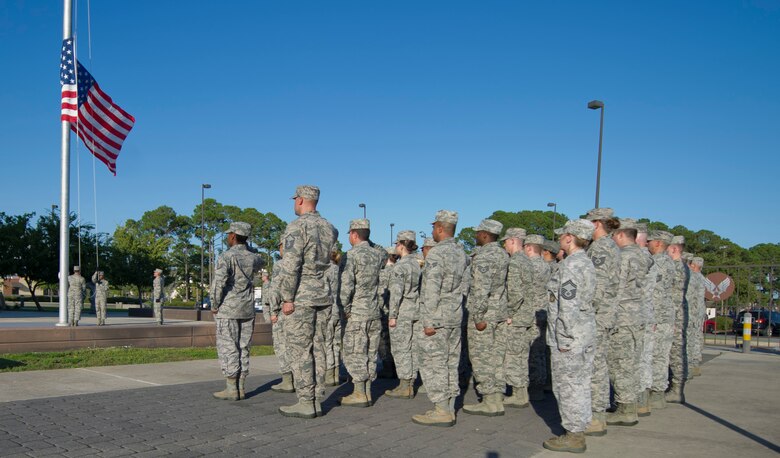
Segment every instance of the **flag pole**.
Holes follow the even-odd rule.
[[[59,283],[59,321],[55,326],[67,326],[68,288],[67,278],[70,270],[69,265],[69,197],[70,175],[70,123],[66,121],[61,121],[61,190],[60,213],[60,237],[59,270],[60,274]],[[72,37],[72,0],[63,0],[64,4],[63,21],[63,40]]]

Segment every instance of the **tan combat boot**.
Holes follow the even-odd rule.
[[[414,399],[414,393],[412,384],[413,380],[407,379],[400,379],[398,387],[392,390],[386,390],[385,395],[393,398],[410,399]]]
[[[617,408],[615,412],[607,415],[607,425],[628,426],[634,426],[638,423],[636,407],[636,403],[617,403]]]
[[[554,437],[544,441],[543,446],[544,448],[552,451],[578,453],[584,453],[586,450],[585,434],[583,432],[575,433],[566,431],[563,435]]]
[[[279,413],[286,417],[290,417],[308,419],[312,419],[316,417],[315,402],[310,400],[299,400],[296,404],[289,406],[283,406],[278,409]]]
[[[426,426],[451,427],[455,425],[455,418],[454,411],[450,413],[449,401],[444,401],[435,404],[434,409],[428,411],[424,414],[414,415],[412,419],[414,423]]]
[[[353,393],[348,396],[341,398],[340,403],[342,406],[357,407],[369,407],[370,403],[368,398],[366,394],[366,382],[361,382],[353,381],[354,388]]]
[[[325,382],[324,382],[326,386],[337,386],[339,385],[336,374],[337,370],[336,368],[330,368],[332,369],[327,369],[325,373]]]
[[[528,387],[523,387],[513,386],[512,391],[512,395],[504,398],[503,403],[504,407],[520,408],[524,408],[529,406]]]
[[[321,399],[315,399],[314,404],[315,409],[315,413],[317,417],[321,417],[325,415],[323,415],[322,404]]]
[[[649,389],[645,389],[642,393],[639,394],[637,402],[637,417],[646,417],[651,415],[651,407],[649,403]]]
[[[673,403],[684,404],[685,400],[684,394],[679,384],[672,383],[669,391],[665,395],[665,402],[669,403]]]
[[[693,368],[692,366],[691,373],[694,378],[695,377],[701,376],[701,367],[699,366],[694,366]]]
[[[651,410],[660,410],[665,408],[666,406],[665,393],[661,391],[650,390],[648,402]]]
[[[276,392],[283,393],[294,393],[295,391],[292,373],[288,372],[282,374],[282,381],[278,384],[271,386],[271,390]]]
[[[494,416],[503,416],[505,413],[503,403],[501,398],[502,394],[498,393],[493,394],[487,394],[483,395],[482,403],[463,405],[463,412],[474,415],[480,415],[493,417]]]
[[[239,400],[242,400],[246,398],[245,389],[245,381],[247,377],[248,373],[246,372],[242,372],[238,380],[238,396]]]
[[[237,388],[237,377],[230,377],[226,379],[226,386],[225,390],[213,393],[213,396],[218,399],[225,400],[232,400],[234,401],[239,399],[239,394]]]
[[[367,400],[368,398],[369,406],[373,405],[372,391],[371,389],[372,385],[372,381],[368,380],[367,382],[366,380],[365,392]]]
[[[592,420],[588,427],[584,433],[588,436],[592,436],[601,437],[607,434],[606,412],[592,412]]]

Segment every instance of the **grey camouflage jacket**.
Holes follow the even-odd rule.
[[[453,238],[448,238],[437,243],[428,253],[423,270],[421,288],[421,307],[420,318],[424,327],[443,328],[455,328],[461,326],[463,318],[463,288],[464,274],[467,264],[467,256],[461,245]]]
[[[620,249],[611,237],[607,235],[592,242],[587,249],[587,253],[596,269],[596,277],[597,281],[594,302],[597,324],[602,328],[614,328],[617,303],[617,299],[619,284]]]
[[[649,268],[649,260],[642,252],[640,246],[633,244],[621,248],[619,277],[620,281],[618,292],[618,305],[615,316],[615,326],[638,326],[644,324],[643,310],[644,292],[643,288]]]
[[[554,349],[581,351],[593,345],[595,338],[595,313],[592,305],[596,286],[596,274],[594,265],[587,255],[584,250],[579,250],[560,262],[556,279],[551,281],[548,285],[557,285],[557,289],[549,291],[550,295],[547,313],[548,330],[546,339],[548,345]]]
[[[389,318],[404,321],[415,321],[419,319],[419,304],[421,269],[418,261],[413,255],[406,255],[399,260],[393,267],[389,283]]]
[[[503,248],[496,242],[492,242],[473,250],[471,266],[471,279],[467,302],[467,308],[469,312],[469,316],[474,323],[503,321],[508,318],[506,281],[509,262],[509,256]]]
[[[344,314],[349,315],[349,319],[356,320],[372,320],[380,318],[379,276],[383,262],[377,250],[371,247],[368,242],[364,241],[354,246],[345,254],[341,271],[340,282],[340,300]]]
[[[216,264],[210,292],[211,302],[211,309],[218,312],[217,317],[231,319],[246,319],[255,317],[254,302],[254,277],[266,264],[260,255],[251,251],[243,244],[236,244],[222,254]]]

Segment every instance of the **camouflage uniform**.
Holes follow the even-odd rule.
[[[347,318],[343,339],[344,353],[344,363],[354,382],[372,381],[376,379],[376,361],[381,329],[379,302],[379,277],[382,260],[377,251],[371,247],[366,240],[355,245],[346,253],[341,271],[340,288],[340,299],[344,313]]]
[[[539,256],[530,258],[534,273],[529,299],[535,311],[535,325],[537,337],[532,340],[529,357],[529,379],[531,386],[543,387],[546,383],[548,376],[548,367],[549,363],[547,355],[548,349],[545,339],[547,322],[546,318],[548,298],[547,285],[551,277],[551,266]]]
[[[505,391],[506,382],[503,370],[506,345],[507,294],[506,285],[509,257],[505,250],[496,242],[491,242],[475,249],[472,255],[470,288],[466,304],[470,320],[474,324],[486,322],[488,326],[480,332],[470,323],[467,328],[469,356],[479,392],[483,395],[501,393]]]
[[[591,382],[592,408],[594,412],[605,412],[610,403],[610,385],[607,358],[610,331],[614,327],[619,283],[620,251],[613,239],[607,234],[590,243],[587,253],[595,268],[596,276],[596,286],[593,304],[596,316],[596,339],[594,347],[594,361]]]
[[[690,271],[687,265],[681,260],[673,260],[674,270],[675,274],[673,278],[672,291],[672,298],[675,310],[675,317],[673,323],[673,329],[672,346],[670,352],[670,367],[672,374],[672,383],[681,389],[684,385],[684,381],[688,379],[689,364],[688,357],[688,335],[687,330],[690,318],[689,315],[689,305],[686,298],[689,285]]]
[[[70,326],[77,326],[79,321],[83,305],[84,296],[86,292],[86,281],[84,277],[79,274],[73,274],[68,276],[68,320]]]
[[[690,314],[689,323],[687,330],[689,342],[688,349],[688,360],[691,367],[698,367],[701,361],[703,342],[703,325],[706,315],[706,308],[704,298],[705,291],[704,276],[699,272],[691,270],[689,286],[687,293],[687,301],[689,305]],[[693,372],[689,371],[688,377],[691,378]]]
[[[577,433],[584,432],[591,420],[591,389],[590,378],[592,371],[596,325],[595,313],[592,307],[596,283],[595,267],[584,250],[578,250],[570,255],[560,263],[556,278],[549,282],[556,288],[549,291],[547,342],[551,351],[553,390],[557,400],[563,428],[568,432]]]
[[[644,322],[643,347],[640,359],[639,388],[640,393],[652,387],[653,375],[653,360],[655,340],[656,322],[653,300],[653,294],[658,276],[658,269],[649,251],[645,248],[640,248],[650,267],[643,286],[643,309],[642,307]]]
[[[290,302],[294,304],[294,312],[285,317],[284,331],[286,340],[286,350],[292,370],[295,388],[299,401],[308,402],[324,398],[325,387],[324,378],[326,361],[324,341],[325,329],[330,318],[332,298],[326,277],[331,264],[330,255],[338,236],[337,230],[316,211],[310,211],[300,216],[288,225],[282,238],[284,245],[284,256],[278,264],[278,292],[283,303]]]
[[[109,285],[105,279],[100,279],[99,272],[95,272],[92,277],[92,281],[95,285],[96,316],[98,325],[105,325],[106,315],[107,300]]]
[[[379,302],[381,331],[378,346],[378,354],[383,364],[383,377],[391,377],[392,369],[394,366],[393,355],[391,351],[391,343],[390,330],[388,325],[389,293],[389,284],[395,264],[384,262],[379,275],[379,279],[378,298]],[[386,256],[389,253],[385,252]]]
[[[389,284],[389,319],[396,319],[396,326],[390,329],[391,346],[398,378],[402,380],[408,380],[417,378],[419,352],[416,344],[419,315],[419,301],[421,269],[417,258],[411,254],[403,257],[394,265]]]
[[[673,331],[675,320],[675,309],[672,299],[673,282],[676,274],[673,260],[665,252],[652,255],[654,263],[651,273],[655,275],[655,285],[653,289],[653,303],[654,315],[656,324],[652,366],[653,378],[651,389],[656,392],[664,393],[668,386],[670,354],[673,338]]]
[[[325,337],[326,359],[326,369],[332,369],[336,370],[339,366],[341,358],[342,340],[342,326],[340,314],[335,312],[338,309],[332,309],[331,317],[327,325]],[[329,288],[331,292],[332,300],[333,304],[338,304],[339,284],[339,266],[332,263],[326,275]]]
[[[619,404],[631,404],[636,402],[639,391],[639,376],[637,371],[644,341],[644,327],[642,315],[644,293],[642,289],[649,269],[649,262],[637,244],[631,244],[622,248],[620,254],[620,261],[618,297],[614,326],[609,337],[609,348],[607,358],[610,377],[614,390],[615,402]]]
[[[284,374],[291,373],[291,367],[286,352],[286,341],[284,327],[286,316],[281,311],[281,298],[276,287],[277,279],[277,266],[271,280],[265,283],[263,287],[264,315],[267,321],[272,322],[271,317],[277,317],[276,323],[272,323],[272,337],[274,352],[279,362],[280,368],[280,373]]]
[[[507,384],[517,389],[526,389],[529,385],[529,356],[532,342],[540,335],[536,322],[536,308],[532,299],[535,273],[535,269],[531,260],[521,251],[512,254],[509,260],[507,279],[508,314],[512,321],[507,329],[506,352],[504,367]],[[544,264],[548,271],[549,267]],[[544,380],[540,384],[544,384]]]
[[[154,316],[158,324],[163,324],[163,311],[162,306],[164,299],[164,290],[165,282],[160,269],[156,270],[160,272],[160,275],[154,278],[153,283],[153,290],[152,297]],[[213,304],[213,298],[212,301]]]

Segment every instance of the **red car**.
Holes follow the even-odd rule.
[[[715,333],[716,327],[716,321],[713,317],[712,319],[708,319],[704,322],[703,327],[703,331],[706,333],[711,333],[709,334]]]

